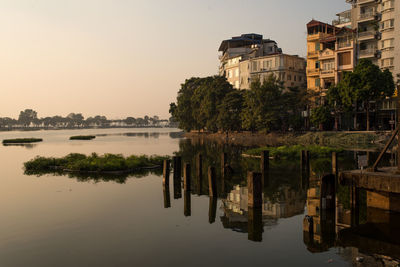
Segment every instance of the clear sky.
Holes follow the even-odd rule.
[[[86,117],[100,114],[112,118],[120,118],[158,115],[162,118],[168,118],[169,103],[175,101],[177,92],[185,79],[194,76],[198,77],[217,74],[218,66],[218,48],[221,41],[240,34],[254,32],[275,40],[285,53],[306,55],[306,23],[313,18],[330,23],[337,13],[350,8],[343,0],[0,0],[0,117],[17,117],[20,110],[31,108],[37,111],[39,117],[58,115],[65,116],[71,112],[82,113]]]

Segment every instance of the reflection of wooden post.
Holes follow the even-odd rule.
[[[304,172],[309,173],[310,169],[310,152],[305,150],[302,150],[301,153],[301,168],[302,172]]]
[[[196,169],[197,187],[197,194],[200,195],[201,195],[202,187],[202,178],[203,174],[202,169],[202,156],[200,153],[197,155],[196,162]]]
[[[174,178],[174,199],[179,199],[182,197],[181,178],[181,157],[175,157],[173,158]]]
[[[351,215],[351,222],[352,226],[356,226],[359,225],[359,189],[354,185],[353,184],[350,188],[350,197]]]
[[[184,216],[189,217],[187,216],[191,216],[191,196],[190,191],[184,191]]]
[[[260,166],[262,177],[262,187],[263,189],[265,185],[268,185],[268,181],[269,163],[269,151],[262,151],[261,156]]]
[[[163,165],[163,184],[167,184],[169,185],[170,168],[170,160],[164,160]]]
[[[184,190],[187,191],[191,191],[191,173],[190,164],[186,163],[185,165],[184,163]]]
[[[263,225],[262,218],[262,209],[260,208],[255,208],[249,207],[248,210],[248,240],[250,240],[256,242],[261,242],[262,240]]]
[[[338,174],[338,161],[337,154],[336,152],[332,152],[332,174],[335,175],[336,178]]]
[[[215,197],[210,196],[209,199],[209,223],[211,224],[215,222],[216,214],[217,202],[217,198]]]
[[[208,168],[208,172],[209,190],[209,196],[217,197],[217,191],[216,178],[215,169],[214,167],[210,167]]]
[[[225,178],[226,173],[227,161],[227,153],[224,153],[224,151],[221,155],[221,177],[224,178]]]
[[[169,208],[171,207],[170,194],[170,190],[169,183],[164,183],[163,186],[164,205],[164,208]]]
[[[261,208],[262,206],[262,185],[261,180],[262,176],[261,173],[249,172],[248,173],[247,177],[248,195],[248,206],[254,208]]]

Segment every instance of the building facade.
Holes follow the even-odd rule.
[[[305,60],[299,56],[283,54],[281,49],[277,46],[276,42],[268,39],[263,39],[263,35],[253,34],[245,34],[238,37],[233,37],[232,39],[223,41],[219,49],[222,54],[220,57],[220,65],[219,72],[221,76],[225,76],[235,89],[250,89],[251,82],[255,79],[260,79],[262,81],[272,74],[282,82],[285,88],[292,87],[300,87],[304,85],[306,81],[305,68]]]

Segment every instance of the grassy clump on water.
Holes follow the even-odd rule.
[[[72,136],[68,139],[71,140],[91,140],[96,138],[96,136],[92,135],[81,135],[77,136]]]
[[[61,172],[66,172],[70,171],[75,172],[96,172],[100,173],[109,172],[132,172],[143,169],[157,167],[161,167],[164,159],[170,158],[166,156],[137,156],[133,155],[128,157],[125,157],[119,154],[109,154],[99,155],[93,152],[91,155],[87,156],[83,154],[76,153],[72,153],[62,158],[46,157],[42,157],[38,156],[30,161],[24,163],[25,173],[30,174],[52,172],[56,171]]]
[[[40,138],[17,138],[15,139],[5,139],[1,142],[4,144],[21,144],[30,143],[41,142],[44,140]]]
[[[306,150],[310,151],[311,157],[329,157],[332,152],[340,152],[343,150],[341,149],[329,147],[313,145],[309,146],[297,145],[291,146],[269,147],[262,147],[248,150],[243,153],[251,156],[260,156],[262,151],[267,150],[269,151],[270,156],[280,159],[292,159],[299,158],[302,150]]]

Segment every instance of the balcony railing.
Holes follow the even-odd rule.
[[[320,73],[322,75],[333,75],[334,74],[334,70],[321,70]]]
[[[359,51],[359,55],[361,56],[365,56],[374,55],[376,51],[376,48],[367,48],[369,49],[361,50]]]
[[[352,45],[352,43],[350,42],[338,42],[338,48],[345,48],[353,46]]]
[[[372,19],[376,16],[374,15],[377,15],[377,12],[373,10],[372,12],[372,10],[361,14],[360,13],[359,19],[362,20],[368,19]]]
[[[313,52],[309,52],[307,53],[308,57],[314,57],[318,56],[319,52],[320,51],[311,51]]]
[[[368,31],[363,31],[358,33],[358,37],[361,38],[366,37],[370,37],[374,38],[376,33],[376,31],[372,30],[366,30]]]
[[[307,74],[310,75],[319,75],[320,71],[320,69],[307,69]]]

